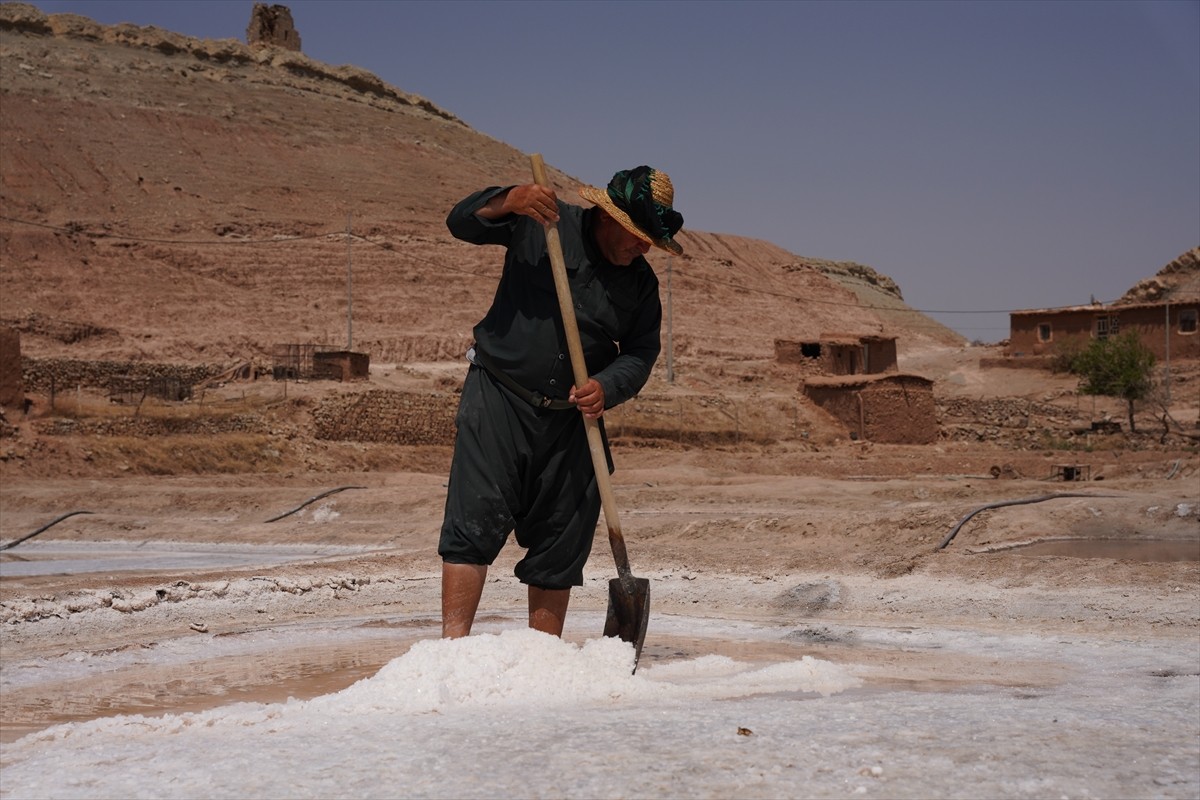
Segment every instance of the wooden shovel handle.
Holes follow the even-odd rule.
[[[557,223],[550,222],[544,225],[549,255],[576,387],[582,387],[589,378],[579,333]],[[584,422],[612,550],[619,576],[624,581],[632,580],[628,558],[613,495],[603,441],[597,421],[584,416]],[[532,154],[531,161],[535,182],[545,188],[551,189],[541,154]]]

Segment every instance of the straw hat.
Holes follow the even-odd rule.
[[[672,208],[674,193],[673,185],[668,175],[647,166],[640,166],[634,169],[616,172],[605,191],[591,186],[582,187],[579,193],[585,199],[602,208],[632,234],[643,241],[665,251],[678,255],[682,255],[683,249],[672,237],[682,228],[683,217]]]

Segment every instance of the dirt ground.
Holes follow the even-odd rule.
[[[835,440],[706,449],[619,443],[614,447],[616,504],[635,574],[652,580],[652,619],[644,657],[649,661],[738,647],[737,642],[681,643],[678,638],[655,639],[655,624],[679,616],[803,625],[811,651],[837,657],[831,625],[876,625],[1089,635],[1117,640],[1172,640],[1200,655],[1200,466],[1193,450],[1110,450],[1068,454],[1087,469],[1087,480],[1063,481],[1054,471],[1067,454],[958,442],[915,447]],[[42,560],[55,560],[54,574],[7,574],[0,584],[0,632],[6,665],[147,647],[187,637],[235,635],[314,622],[392,626],[410,639],[436,636],[440,603],[435,542],[443,505],[448,448],[410,448],[405,467],[391,470],[208,476],[28,477],[10,468],[3,483],[2,539],[8,543],[64,514],[80,512],[0,555],[0,565],[14,571]],[[139,672],[91,684],[42,684],[5,692],[2,716],[4,742],[56,722],[130,710],[177,711],[219,704],[235,696],[264,699],[323,693],[369,673],[399,653],[384,647],[355,654],[281,652],[234,666],[197,662],[195,681]],[[480,611],[481,623],[522,626],[524,595],[511,570],[521,551],[511,542],[491,571]],[[605,583],[614,573],[602,519],[584,585],[573,595],[573,619],[593,621],[606,605]],[[874,655],[877,681],[888,683],[950,680],[934,661],[893,652]],[[1009,673],[982,662],[955,665],[953,681],[983,680],[1011,685],[1044,679],[1027,668]],[[983,393],[994,378],[955,356],[939,361],[945,385]],[[569,623],[566,636],[583,639],[600,633]],[[1059,552],[1041,553],[1025,546],[1058,542]],[[70,563],[90,562],[90,571],[67,575]],[[153,553],[163,561],[122,563]]]

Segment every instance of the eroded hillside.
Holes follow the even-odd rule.
[[[224,363],[268,359],[273,345],[287,342],[350,343],[380,362],[455,355],[492,296],[497,254],[455,242],[444,229],[444,214],[460,197],[481,186],[528,180],[529,156],[466,126],[452,113],[354,67],[323,65],[295,52],[225,40],[199,40],[153,28],[102,26],[75,15],[42,15],[33,5],[0,5],[0,96],[4,109],[0,168],[3,320],[22,332],[23,349],[34,355]],[[770,359],[776,337],[811,338],[825,333],[898,335],[903,342],[961,342],[960,336],[904,306],[894,282],[861,265],[811,261],[770,244],[723,233],[684,231],[685,257],[653,261],[662,278],[670,273],[673,337],[680,354],[715,359]],[[578,180],[551,168],[551,176],[564,199],[577,200]]]

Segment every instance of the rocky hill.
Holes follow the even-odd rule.
[[[140,359],[223,365],[267,361],[277,343],[315,342],[369,352],[374,363],[455,358],[492,295],[498,253],[454,242],[442,222],[449,206],[477,187],[529,180],[529,156],[471,128],[432,101],[405,92],[356,67],[321,64],[286,46],[196,39],[151,27],[105,26],[75,15],[46,15],[27,3],[0,4],[0,86],[4,147],[0,157],[1,321],[20,330],[26,354],[93,359]],[[903,346],[963,342],[957,334],[907,307],[895,282],[863,265],[806,259],[769,243],[722,233],[687,230],[681,236],[685,257],[652,259],[665,284],[670,275],[673,344],[676,354],[712,362],[771,359],[775,338],[814,338],[826,333],[895,335]],[[563,198],[576,201],[580,180],[551,168],[551,177]]]
[[[1116,305],[1182,300],[1194,300],[1200,296],[1200,246],[1185,252],[1161,269],[1155,276],[1140,281],[1128,290],[1116,303]]]

